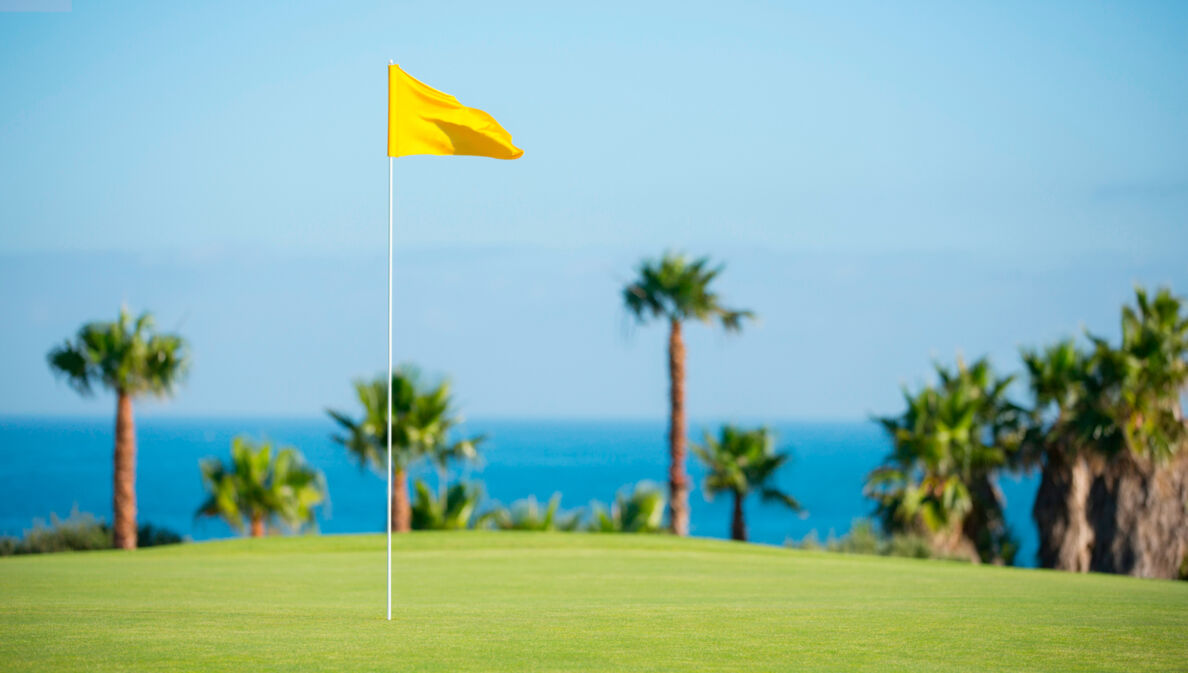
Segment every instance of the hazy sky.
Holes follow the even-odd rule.
[[[689,410],[701,417],[850,418],[897,410],[899,384],[924,381],[931,359],[990,353],[1005,370],[1016,367],[1016,348],[1091,328],[1111,335],[1134,282],[1188,288],[1188,3],[636,3],[483,5],[456,3],[104,3],[76,0],[70,13],[0,13],[0,342],[0,413],[110,413],[110,398],[84,402],[48,374],[43,355],[85,320],[112,317],[121,302],[155,311],[164,327],[181,329],[193,342],[195,370],[179,397],[151,414],[308,414],[348,403],[349,379],[383,368],[386,221],[385,64],[393,58],[415,76],[495,115],[527,152],[519,161],[416,157],[397,160],[397,357],[452,376],[470,416],[660,416],[664,411],[663,329],[628,327],[617,293],[637,259],[672,248],[710,254],[727,264],[721,288],[728,301],[757,310],[763,321],[737,338],[691,329]]]

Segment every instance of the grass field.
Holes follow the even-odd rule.
[[[708,540],[679,540],[659,536],[505,533],[424,533],[398,537],[394,552],[394,620],[385,622],[382,536],[333,536],[229,541],[122,552],[97,552],[0,559],[0,671],[135,670],[142,671],[841,671],[1183,671],[1188,669],[1188,583],[971,566],[955,563],[813,553]]]

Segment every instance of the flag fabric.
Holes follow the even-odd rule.
[[[513,145],[511,136],[490,114],[478,109],[464,106],[455,97],[435,89],[417,80],[394,64],[389,66],[389,101],[388,156],[395,157],[414,155],[460,155],[489,157],[499,159],[517,159],[524,151]]]

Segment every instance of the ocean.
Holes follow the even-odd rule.
[[[197,461],[206,456],[227,457],[232,437],[246,435],[296,447],[326,476],[331,504],[319,514],[318,527],[322,533],[381,532],[385,521],[385,482],[381,475],[360,468],[330,437],[335,427],[328,418],[168,418],[151,416],[137,419],[139,521],[161,525],[197,540],[233,536],[234,532],[222,521],[193,517],[204,496]],[[664,421],[479,420],[466,423],[467,434],[486,434],[482,464],[462,470],[464,477],[483,481],[488,502],[508,503],[532,495],[542,501],[561,492],[563,511],[585,506],[593,500],[610,502],[619,488],[645,479],[664,484],[667,458]],[[18,535],[52,512],[65,517],[74,507],[110,520],[113,419],[13,418],[0,418],[0,534]],[[869,515],[873,504],[861,495],[865,476],[890,449],[882,430],[872,422],[790,422],[773,424],[781,445],[794,455],[779,477],[780,485],[799,500],[807,512],[797,514],[754,498],[746,504],[751,541],[778,545],[816,531],[819,537],[846,533],[854,520]],[[1030,514],[1038,479],[1036,475],[1005,476],[999,481],[1006,498],[1008,522],[1021,542],[1019,565],[1034,565],[1038,539]],[[708,502],[700,488],[703,470],[692,455],[688,466],[697,486],[692,494],[691,533],[698,536],[728,537],[730,502],[725,496]],[[714,425],[689,424],[694,438]],[[433,470],[423,467],[413,472],[433,482]]]

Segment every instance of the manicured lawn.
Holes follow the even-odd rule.
[[[0,559],[0,671],[134,670],[139,671],[839,671],[1167,671],[1188,669],[1188,583],[983,567],[951,563],[811,553],[706,540],[677,540],[664,537],[510,533],[425,533],[399,537],[394,556],[395,620],[385,622],[382,536],[305,537],[195,544],[133,552],[98,552]]]

